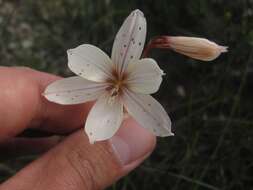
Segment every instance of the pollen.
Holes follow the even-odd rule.
[[[109,88],[111,97],[115,97],[119,95],[121,93],[122,89],[122,88],[125,84],[125,82],[121,80],[115,80],[111,85],[110,90]]]

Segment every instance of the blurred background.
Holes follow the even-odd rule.
[[[148,32],[147,41],[152,37],[158,35],[179,35],[205,37],[221,45],[229,45],[229,52],[223,55],[213,62],[200,62],[166,50],[153,50],[150,55],[157,60],[160,66],[166,73],[160,91],[154,95],[167,110],[172,119],[175,137],[159,139],[156,150],[149,159],[131,174],[108,189],[115,189],[176,190],[188,189],[195,190],[246,190],[253,189],[253,115],[252,111],[253,83],[253,0],[129,0],[125,1],[111,0],[29,0],[23,1],[19,0],[0,0],[0,66],[26,66],[39,70],[57,74],[63,76],[73,75],[67,67],[66,50],[84,43],[94,44],[110,54],[114,37],[126,16],[133,10],[137,8],[143,11],[147,19],[148,25]],[[0,180],[4,181],[29,162],[37,157],[34,155],[27,155],[9,156],[5,153],[0,155]]]

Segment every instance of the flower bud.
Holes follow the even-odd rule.
[[[150,50],[155,48],[164,49],[171,49],[177,52],[192,58],[204,61],[211,61],[215,59],[222,53],[228,52],[227,47],[218,45],[215,43],[206,39],[202,38],[191,37],[175,36],[157,36],[150,41],[144,50],[143,55],[143,57],[147,57],[148,54]]]
[[[202,38],[191,37],[171,36],[167,36],[169,37],[164,37],[162,38],[166,41],[167,47],[168,47],[177,52],[190,57],[196,59],[204,61],[211,61],[217,58],[220,54],[228,51],[227,47],[218,45],[215,43],[206,39]]]

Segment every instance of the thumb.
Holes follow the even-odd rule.
[[[79,131],[69,137],[42,157],[31,164],[1,186],[1,190],[10,189],[28,190],[33,189],[40,190],[44,189],[51,190],[61,190],[65,189],[72,190],[85,190],[103,189],[112,184],[121,177],[125,175],[136,167],[150,154],[154,147],[156,142],[155,137],[143,128],[139,127],[132,119],[128,119],[123,124],[123,126],[115,136],[111,140],[104,142],[99,142],[94,145],[89,144],[88,140],[83,131]]]

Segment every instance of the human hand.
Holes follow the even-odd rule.
[[[43,98],[42,93],[47,85],[55,80],[59,79],[59,77],[30,69],[26,68],[14,68],[0,67],[0,98],[1,102],[0,107],[0,143],[7,145],[9,141],[22,152],[22,149],[29,150],[33,152],[42,152],[49,148],[51,149],[38,159],[30,164],[0,186],[0,190],[29,190],[33,189],[38,190],[42,189],[51,190],[86,190],[103,189],[110,185],[120,178],[128,173],[140,164],[152,151],[155,145],[156,140],[154,136],[131,119],[124,121],[123,125],[114,137],[108,141],[99,142],[94,145],[90,144],[83,130],[83,118],[86,117],[92,103],[88,103],[80,105],[63,106],[49,102]],[[40,139],[34,140],[23,139],[21,140],[16,136],[27,128],[34,128],[59,134],[71,133],[67,138],[60,142],[57,138]]]

